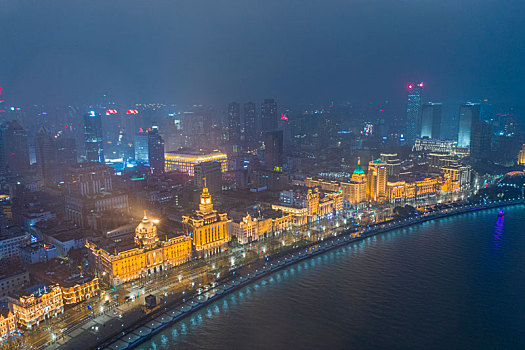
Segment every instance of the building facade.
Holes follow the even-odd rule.
[[[228,160],[227,155],[218,151],[209,153],[203,152],[194,152],[179,151],[175,152],[169,152],[165,153],[165,172],[174,171],[179,171],[187,174],[190,176],[194,176],[194,166],[201,163],[206,162],[215,161],[220,163],[222,172],[226,172],[228,170],[227,166]]]
[[[382,201],[386,199],[387,195],[387,171],[386,169],[387,163],[380,159],[376,159],[376,160],[369,162],[367,178],[367,196],[369,201],[376,202]]]
[[[37,326],[43,321],[56,316],[64,311],[62,291],[59,285],[51,285],[49,286],[39,285],[26,290],[19,295],[18,296],[8,297],[10,311],[15,315],[19,324],[27,329]]]
[[[156,224],[145,215],[141,222],[136,228],[134,237],[128,237],[116,243],[112,240],[92,239],[87,240],[86,245],[89,252],[89,260],[100,278],[110,285],[117,285],[159,272],[188,261],[191,257],[191,238],[183,235],[170,238],[166,234],[164,241],[158,236]]]
[[[220,213],[216,210],[214,210],[211,196],[205,184],[200,197],[199,209],[191,216],[183,216],[183,222],[187,235],[192,237],[193,245],[197,252],[214,253],[222,250],[226,244],[230,241],[230,221],[227,217],[227,213]]]

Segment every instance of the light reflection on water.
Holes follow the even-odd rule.
[[[468,241],[464,248],[461,241],[454,240],[468,236],[491,243],[498,251],[503,251],[503,233],[510,236],[502,217],[494,225],[494,212],[489,211],[486,215],[469,214],[429,222],[423,227],[404,228],[371,238],[334,250],[279,271],[233,293],[190,316],[190,321],[184,320],[139,346],[140,349],[155,349],[159,346],[164,347],[168,338],[170,347],[223,349],[247,347],[249,341],[257,341],[254,348],[269,348],[284,341],[291,348],[296,346],[303,348],[322,348],[314,337],[316,327],[301,321],[301,326],[311,331],[301,330],[301,336],[309,339],[308,343],[292,337],[279,338],[268,335],[279,331],[270,326],[284,328],[293,333],[295,320],[278,314],[289,307],[287,303],[301,301],[301,305],[312,305],[311,310],[305,310],[301,317],[308,319],[308,314],[316,315],[316,324],[325,322],[333,328],[330,335],[334,342],[324,348],[341,348],[334,339],[347,339],[355,347],[370,347],[365,333],[352,334],[352,329],[360,330],[360,324],[374,328],[387,321],[395,325],[392,329],[403,330],[392,333],[386,328],[384,334],[375,332],[373,336],[379,339],[390,337],[390,341],[409,328],[420,325],[433,326],[435,334],[445,334],[456,331],[445,328],[465,304],[450,304],[463,298],[457,296],[451,299],[446,293],[457,293],[465,286],[467,279],[460,273],[470,276],[472,271],[460,271],[465,266],[458,266],[476,243]],[[319,288],[317,281],[338,281],[329,288],[337,286],[336,295],[351,295],[349,301],[338,308],[353,307],[343,316],[350,319],[338,320],[333,311],[330,316],[336,319],[323,321],[322,311],[316,309],[314,304],[323,303],[326,292]],[[432,336],[419,329],[398,340],[400,348],[410,339],[421,348],[444,348],[451,344],[429,343]],[[233,339],[228,338],[229,345],[225,345],[225,333],[231,334],[230,321],[238,327],[246,327],[247,319],[254,334],[260,332],[268,337],[247,338],[233,332],[239,339],[236,347]],[[469,230],[479,222],[494,229],[492,236],[481,235],[481,230]],[[420,323],[413,311],[428,304],[422,315],[432,314],[432,324],[426,318]],[[425,261],[425,273],[413,272],[415,265],[407,267],[406,263],[413,260],[416,265]],[[435,246],[446,245],[446,252],[436,255]],[[447,260],[452,261],[459,275],[452,275]],[[371,260],[364,265],[358,262],[369,255]],[[429,302],[433,297],[437,298],[443,293],[443,300]],[[360,265],[359,272],[352,273],[356,263]],[[348,322],[353,323],[351,330],[342,325]],[[476,259],[480,255],[473,253],[467,259]],[[270,295],[283,299],[265,300]],[[419,229],[430,234],[417,235]],[[342,326],[341,333],[336,332],[338,324]],[[199,338],[206,333],[207,342]],[[475,287],[469,286],[469,294]],[[399,274],[409,270],[410,274]],[[438,292],[444,285],[446,290]],[[409,279],[412,274],[417,280]],[[399,248],[399,242],[406,244]],[[431,275],[433,280],[425,280]],[[269,309],[273,314],[268,317]],[[414,300],[421,296],[421,301]],[[445,319],[441,325],[440,318]],[[275,348],[286,348],[282,345]],[[460,246],[466,250],[458,250]]]

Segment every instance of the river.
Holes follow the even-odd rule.
[[[525,205],[505,208],[505,217],[499,218],[496,209],[464,214],[431,221],[375,236],[304,261],[268,276],[211,304],[139,345],[139,349],[375,349],[523,349],[525,343]]]

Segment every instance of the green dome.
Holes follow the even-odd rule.
[[[359,174],[357,175],[365,174],[365,173],[363,169],[360,165],[361,164],[358,164],[353,173],[354,174]]]

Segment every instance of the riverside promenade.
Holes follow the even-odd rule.
[[[138,322],[122,330],[122,332],[100,343],[95,349],[130,349],[137,346],[154,335],[193,313],[198,310],[218,300],[228,294],[276,271],[336,248],[356,242],[382,233],[433,220],[475,211],[498,208],[502,208],[506,206],[524,204],[523,199],[482,203],[484,204],[467,204],[449,208],[439,211],[423,213],[401,220],[391,220],[365,227],[349,228],[341,227],[333,230],[333,235],[297,248],[292,248],[281,253],[266,257],[239,267],[222,278],[208,290],[201,293],[188,293],[186,297],[176,303],[165,304]]]

